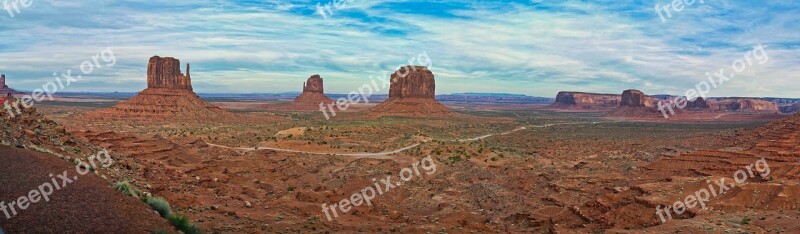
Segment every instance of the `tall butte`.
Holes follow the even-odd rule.
[[[323,80],[320,76],[315,74],[308,78],[307,82],[303,83],[303,91],[294,101],[295,106],[300,107],[308,107],[312,109],[317,109],[320,104],[327,105],[334,102],[330,98],[325,95],[324,92]]]
[[[443,117],[452,116],[454,113],[444,105],[435,100],[435,79],[433,74],[427,67],[410,65],[402,67],[397,71],[391,75],[391,82],[389,94],[389,99],[378,105],[370,109],[370,116],[375,117],[391,116],[412,117]]]
[[[16,94],[20,92],[18,92],[12,89],[6,85],[6,77],[4,74],[0,74],[0,96],[1,94],[3,98],[4,97],[9,94]]]
[[[184,120],[211,121],[221,120],[235,116],[234,114],[223,110],[201,99],[193,90],[189,71],[190,65],[186,65],[186,76],[180,70],[180,61],[174,58],[154,56],[149,59],[147,75],[147,88],[129,100],[121,102],[112,107],[87,113],[87,117],[105,119],[146,120],[173,120],[177,119]]]

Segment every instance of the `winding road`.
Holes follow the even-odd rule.
[[[320,152],[316,152],[297,150],[268,147],[262,147],[264,146],[250,148],[246,147],[233,147],[209,143],[205,142],[210,146],[236,150],[250,151],[263,150],[270,150],[284,152],[300,153],[318,155],[323,155],[346,156],[361,158],[386,159],[392,159],[390,155],[408,150],[418,146],[429,141],[424,141],[422,142],[413,144],[396,150],[373,153],[368,152],[356,153],[340,153]],[[562,123],[538,125],[524,126],[505,132],[493,134],[489,134],[473,138],[455,140],[458,142],[468,142],[481,140],[490,137],[498,135],[505,135],[530,128],[543,128],[561,125],[592,124],[618,122],[620,121],[609,121],[605,122],[582,122]]]

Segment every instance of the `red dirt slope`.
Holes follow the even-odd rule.
[[[0,145],[0,196],[0,200],[8,204],[22,196],[27,196],[30,191],[52,180],[49,174],[53,174],[60,186],[62,180],[57,177],[66,170],[70,179],[78,178],[61,189],[53,191],[48,202],[41,200],[23,210],[16,207],[18,214],[8,219],[0,210],[0,226],[8,233],[148,233],[161,230],[173,231],[172,227],[162,218],[144,203],[114,190],[106,181],[91,173],[81,176],[75,171],[75,166],[52,155]]]

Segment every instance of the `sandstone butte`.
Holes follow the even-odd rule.
[[[370,117],[394,116],[409,117],[448,117],[454,115],[452,111],[442,104],[435,100],[435,80],[434,75],[427,67],[407,65],[401,68],[390,76],[391,83],[388,99],[382,103],[370,109]]]
[[[5,97],[9,94],[17,94],[18,92],[12,89],[6,85],[6,77],[3,73],[1,76],[0,74],[0,96]]]
[[[324,89],[323,80],[320,76],[315,74],[310,77],[303,85],[303,92],[299,96],[295,98],[294,103],[294,107],[301,108],[305,107],[313,109],[318,109],[321,102],[322,104],[327,105],[334,102],[324,94]]]
[[[88,118],[134,120],[177,120],[216,121],[236,116],[235,114],[225,111],[203,100],[193,91],[190,74],[190,65],[187,63],[185,76],[180,69],[180,61],[174,58],[154,56],[149,59],[147,75],[147,88],[132,98],[109,108],[91,112],[86,114]]]

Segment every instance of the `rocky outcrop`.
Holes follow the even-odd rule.
[[[187,64],[187,75],[182,74],[180,70],[180,61],[174,58],[153,56],[148,62],[148,87],[137,95],[112,107],[87,113],[87,118],[117,120],[115,119],[143,121],[178,120],[196,121],[200,122],[229,120],[236,115],[221,109],[203,100],[193,92]]]
[[[557,94],[555,102],[548,107],[562,109],[587,110],[594,110],[611,109],[620,105],[621,97],[620,95],[612,94],[602,94],[594,93],[574,92],[562,91]]]
[[[376,117],[389,116],[422,117],[444,117],[453,115],[453,112],[439,102],[435,100],[435,79],[433,74],[427,67],[410,65],[401,68],[390,76],[391,83],[389,94],[389,99],[374,107],[370,111],[370,116]]]
[[[788,113],[795,113],[800,112],[800,103],[795,103],[789,106],[785,106],[787,107],[783,110],[783,112]]]
[[[708,104],[704,98],[702,97],[698,97],[693,101],[689,101],[686,107],[686,109],[698,109],[696,110],[704,109],[708,109],[710,108]]]
[[[184,90],[193,90],[192,88],[189,70],[191,65],[187,64],[185,76],[180,70],[180,60],[170,57],[164,57],[154,56],[150,58],[148,65],[148,88],[158,88]]]
[[[779,108],[777,104],[773,102],[760,100],[751,98],[727,98],[718,100],[708,101],[708,105],[711,110],[724,111],[749,112],[764,112],[775,113],[779,112]]]
[[[0,74],[0,95],[4,97],[8,94],[14,94],[19,93],[6,85],[6,77],[4,74]]]
[[[619,107],[616,108],[608,113],[607,115],[611,117],[636,118],[651,118],[664,116],[656,109],[656,104],[660,99],[645,95],[642,91],[631,89],[630,90],[626,90],[622,93]]]
[[[643,107],[653,107],[654,103],[653,98],[649,97],[642,92],[638,90],[630,89],[632,90],[626,90],[622,93],[621,98],[620,106]]]
[[[324,94],[324,90],[323,79],[318,75],[312,75],[303,85],[303,93],[294,99],[294,103],[297,108],[307,107],[310,109],[318,109],[320,104],[326,105],[333,102],[331,99]]]

